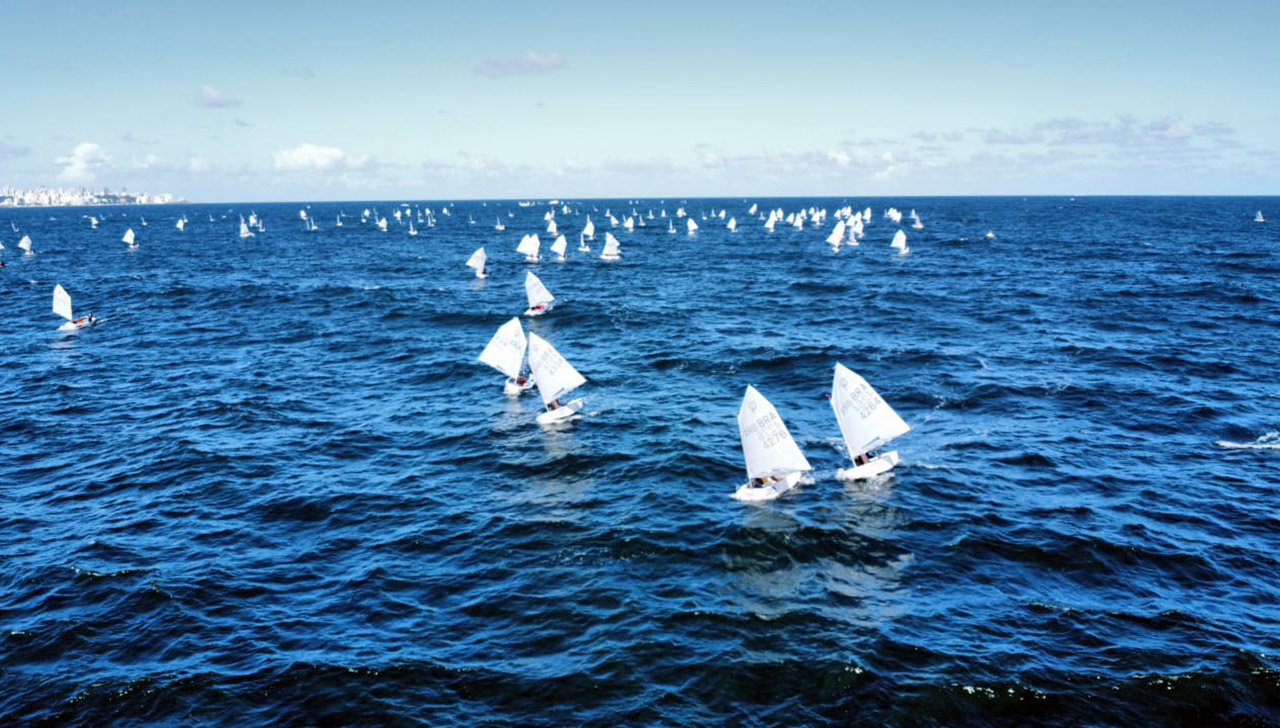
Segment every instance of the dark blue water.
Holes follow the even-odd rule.
[[[518,238],[542,230],[546,205],[460,203],[417,238],[358,223],[363,203],[311,205],[324,230],[302,233],[295,203],[98,209],[107,219],[92,231],[78,209],[0,210],[0,449],[0,725],[843,724],[1278,724],[1280,716],[1280,205],[1275,198],[937,198],[847,201],[875,210],[862,246],[831,254],[822,229],[764,231],[742,200],[683,202],[696,215],[725,206],[741,225],[737,236],[706,220],[697,237],[667,234],[664,219],[621,238],[623,260],[599,262],[606,210],[631,211],[626,201],[569,203],[570,261],[532,267],[560,301],[550,316],[526,321],[586,376],[587,417],[562,430],[536,427],[537,398],[505,399],[498,374],[474,361],[496,327],[525,308]],[[889,479],[853,486],[833,479],[847,461],[825,393],[837,360],[865,376],[914,428],[895,443],[904,460]],[[815,481],[776,501],[753,507],[729,498],[745,477],[734,412],[749,382],[776,405],[815,468]],[[62,335],[49,301],[59,281],[102,325]],[[909,256],[891,252],[887,205],[919,210],[926,229],[908,232]],[[586,211],[601,229],[589,259],[573,251]],[[482,243],[490,253],[489,280],[479,283],[462,263]],[[237,215],[263,214],[267,233],[238,241]],[[754,200],[789,211],[841,200]],[[11,221],[33,238],[36,256],[20,257]],[[127,225],[139,233],[136,252],[119,241]],[[681,200],[635,204],[672,213]],[[185,234],[172,227],[181,211],[192,219]]]

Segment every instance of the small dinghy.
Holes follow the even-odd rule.
[[[480,247],[468,259],[465,264],[468,267],[474,269],[476,277],[482,279],[486,278],[485,268],[487,257],[484,248]]]
[[[478,360],[505,374],[507,378],[504,387],[504,393],[508,396],[518,396],[533,387],[532,379],[521,374],[522,370],[527,341],[518,317],[513,317],[497,331],[481,354]]]
[[[832,386],[831,401],[846,447],[855,464],[853,468],[837,470],[837,479],[852,480],[869,478],[888,471],[900,461],[897,451],[886,452],[874,457],[868,456],[871,452],[910,430],[909,426],[860,375],[837,363]]]
[[[535,418],[540,425],[551,425],[570,420],[580,413],[585,402],[581,397],[562,404],[559,399],[587,382],[551,344],[534,333],[529,333],[529,354],[530,374],[536,385],[547,409]]]
[[[97,323],[97,319],[91,314],[77,318],[73,317],[71,298],[69,294],[59,283],[53,291],[52,311],[67,320],[59,326],[58,331],[73,331],[87,326],[91,326]]]
[[[550,248],[552,252],[557,255],[557,260],[562,262],[566,260],[565,254],[567,246],[567,241],[563,235],[558,235]]]
[[[620,259],[619,244],[616,238],[610,233],[606,231],[606,240],[600,256],[601,260],[616,260]]]
[[[578,247],[578,252],[590,252],[590,247],[586,244],[585,239],[582,233],[580,233],[580,243]]]
[[[528,302],[528,308],[523,315],[530,317],[543,315],[549,311],[555,298],[537,276],[530,271],[527,271],[524,283]]]
[[[540,240],[536,234],[526,234],[521,240],[517,247],[516,251],[524,255],[526,262],[539,262],[538,252],[540,247]]]
[[[1261,210],[1259,210],[1256,214],[1254,221],[1258,223],[1264,223],[1265,219]]]
[[[900,255],[905,255],[910,252],[910,248],[906,244],[906,235],[904,231],[898,230],[895,234],[891,243],[891,247],[898,250]]]
[[[794,440],[772,404],[749,384],[737,417],[744,457],[749,481],[738,488],[733,497],[740,501],[757,502],[775,499],[795,486],[800,481],[802,473],[813,469]]]
[[[122,238],[122,242],[126,243],[130,249],[136,249],[137,247],[134,231],[129,227]]]

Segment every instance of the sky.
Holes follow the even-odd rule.
[[[196,202],[228,201],[570,197],[1192,194],[1280,195],[1280,2],[1040,2],[539,2],[87,2],[33,0],[3,3],[5,73],[0,81],[0,186],[83,186],[174,194]]]

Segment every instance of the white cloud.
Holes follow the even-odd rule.
[[[320,171],[346,168],[347,164],[346,154],[340,148],[320,146],[304,142],[294,148],[277,151],[272,154],[273,168],[282,171],[302,171],[315,170]],[[355,161],[361,164],[367,161],[367,157],[363,157]]]
[[[209,85],[204,85],[202,88],[198,98],[198,103],[203,106],[214,108],[222,108],[236,106],[240,104],[239,100],[227,96],[217,89]]]
[[[488,59],[477,70],[484,75],[494,78],[511,75],[536,74],[564,68],[565,64],[561,56],[556,52],[542,53],[528,50],[525,54],[513,57]]]
[[[70,155],[55,158],[55,164],[62,166],[63,170],[60,175],[61,179],[74,182],[85,182],[93,180],[95,171],[110,167],[111,157],[103,153],[101,146],[91,142],[83,142],[76,147]]]
[[[163,164],[163,159],[153,154],[147,154],[142,159],[134,158],[131,163],[132,168],[138,170],[143,170],[155,168]]]
[[[195,173],[202,173],[210,170],[212,166],[209,161],[199,156],[192,155],[187,158],[187,167],[190,172]]]

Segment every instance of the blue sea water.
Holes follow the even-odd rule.
[[[1280,717],[1280,201],[1275,198],[851,198],[568,201],[569,261],[527,264],[513,251],[522,233],[543,231],[547,204],[456,203],[418,235],[359,224],[365,206],[388,216],[399,202],[307,205],[322,230],[302,232],[298,203],[0,210],[0,369],[0,725],[844,725],[1277,725]],[[585,375],[586,416],[565,429],[536,427],[537,397],[504,398],[501,376],[475,360],[497,326],[524,309],[524,271],[534,270],[558,299],[550,315],[524,321]],[[837,360],[865,376],[914,429],[894,443],[904,459],[888,478],[850,485],[833,477],[848,462],[826,394]],[[774,502],[747,506],[729,497],[745,476],[734,415],[748,383],[771,399],[815,468],[814,481]],[[745,209],[872,206],[863,244],[831,253],[824,228],[766,230]],[[620,237],[622,260],[598,261],[608,210],[673,213],[680,205],[700,220],[698,235],[668,234],[662,218]],[[55,282],[103,323],[66,335],[49,306]],[[918,210],[926,227],[908,231],[909,256],[892,252],[887,206]],[[489,279],[479,282],[462,263],[481,244],[489,254]],[[590,258],[574,250],[587,213],[599,228]],[[238,215],[263,215],[267,232],[239,241]],[[702,214],[723,208],[740,223],[736,236]],[[19,234],[31,235],[35,256],[16,250]],[[135,252],[119,241],[127,226],[139,235]]]

